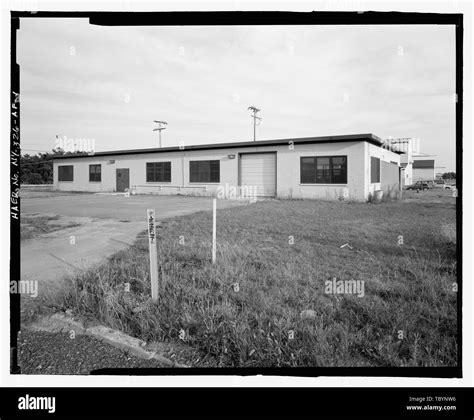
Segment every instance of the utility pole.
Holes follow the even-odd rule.
[[[165,129],[166,129],[165,125],[167,125],[167,122],[163,121],[155,121],[157,120],[153,121],[159,125],[158,128],[152,130],[155,131],[159,131],[159,146],[161,149],[162,144],[161,137],[161,131]]]
[[[251,117],[253,118],[254,133],[253,140],[256,141],[256,122],[257,120],[261,121],[263,119],[259,117],[257,117],[257,113],[260,112],[260,109],[259,109],[254,106],[247,107],[252,113]]]

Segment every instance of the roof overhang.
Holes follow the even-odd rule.
[[[190,145],[182,147],[178,146],[158,148],[137,149],[110,151],[90,153],[63,155],[59,155],[53,156],[53,159],[65,159],[82,158],[96,156],[107,156],[130,155],[152,153],[183,152],[183,151],[212,150],[235,148],[275,146],[294,144],[294,145],[303,144],[334,143],[360,141],[365,141],[380,147],[387,146],[379,137],[369,133],[370,134],[359,134],[331,136],[309,137],[253,141],[221,143],[198,145]],[[402,152],[390,148],[389,150],[398,154],[402,154]]]

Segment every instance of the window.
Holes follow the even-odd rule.
[[[92,164],[94,165],[89,165],[89,181],[92,182],[101,182],[101,165],[99,164]]]
[[[332,183],[347,183],[347,174],[346,157],[345,157],[339,156],[341,157],[333,157],[332,160]]]
[[[375,157],[371,157],[371,183],[379,183],[380,181],[380,159]]]
[[[67,166],[58,166],[58,181],[73,181],[73,165],[69,165]]]
[[[333,157],[301,157],[300,176],[300,182],[303,184],[343,184],[347,183],[347,156],[337,156]]]
[[[216,183],[220,182],[220,160],[211,160],[209,161],[190,161],[190,182]]]
[[[152,162],[146,164],[146,182],[171,182],[171,162]]]

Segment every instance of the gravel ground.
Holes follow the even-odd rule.
[[[87,375],[90,371],[103,368],[156,368],[165,367],[156,360],[147,360],[138,358],[103,342],[93,337],[85,335],[77,335],[72,340],[68,333],[52,333],[40,331],[33,331],[24,329],[19,336],[18,345],[18,358],[22,374],[48,374],[71,375]]]

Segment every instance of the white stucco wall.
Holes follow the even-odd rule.
[[[365,197],[367,198],[369,194],[372,194],[376,191],[381,189],[381,182],[375,183],[371,183],[371,172],[370,157],[378,157],[381,161],[390,162],[394,162],[400,165],[400,155],[389,150],[385,148],[379,147],[368,143],[364,143],[366,151],[365,156],[366,165],[365,166],[365,183],[366,193]]]
[[[311,198],[334,199],[344,194],[344,189],[347,187],[350,199],[361,200],[365,200],[364,191],[364,146],[365,142],[343,142],[339,143],[332,143],[297,145],[292,150],[288,147],[282,148],[277,155],[277,196],[284,198]],[[300,157],[323,156],[340,156],[342,155],[347,156],[347,184],[300,184]]]
[[[130,187],[136,184],[138,193],[145,193],[149,192],[160,193],[155,187],[160,185],[164,186],[162,193],[177,192],[180,187],[201,187],[199,188],[184,188],[182,192],[200,191],[204,192],[204,186],[210,192],[214,191],[220,184],[228,183],[234,185],[238,185],[238,151],[229,149],[208,151],[189,151],[127,155],[92,156],[80,158],[60,159],[54,159],[54,187],[60,190],[77,191],[112,192],[116,190],[116,169],[129,168]],[[189,183],[189,160],[220,160],[220,183]],[[171,182],[146,182],[146,162],[164,162],[171,162]],[[74,165],[74,178],[73,182],[58,181],[57,174],[59,165]],[[102,176],[102,182],[89,182],[89,164],[101,164]],[[229,159],[227,154],[236,154],[235,159]],[[110,165],[109,160],[116,160]]]
[[[413,184],[413,169],[412,164],[410,164],[406,166],[403,172],[404,180],[404,186],[407,186]]]
[[[344,188],[348,189],[349,199],[366,200],[369,190],[376,189],[374,185],[370,186],[370,155],[377,156],[385,159],[399,162],[399,155],[364,142],[356,141],[352,142],[308,144],[251,147],[210,150],[195,150],[125,155],[92,156],[77,158],[55,159],[53,164],[54,174],[54,189],[72,191],[113,192],[116,188],[116,168],[130,168],[130,186],[137,186],[136,190],[139,194],[149,192],[167,194],[174,194],[178,192],[185,194],[213,194],[220,185],[239,186],[239,153],[268,152],[277,152],[277,198],[312,198],[335,199],[344,193]],[[304,156],[341,156],[347,156],[347,184],[300,184],[300,158]],[[189,183],[189,160],[220,160],[220,183]],[[146,162],[171,161],[171,183],[146,183]],[[74,165],[74,180],[70,182],[58,181],[58,165]],[[101,164],[102,176],[101,182],[89,182],[89,164]],[[160,185],[165,186],[160,192],[157,188],[152,188]],[[235,159],[230,159],[228,155],[235,155]],[[108,160],[116,160],[111,165]]]

